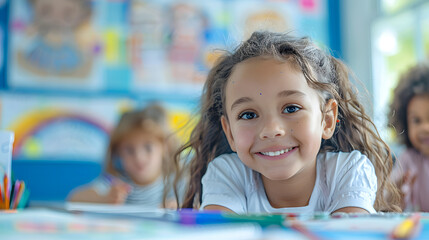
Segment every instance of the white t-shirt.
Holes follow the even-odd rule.
[[[202,202],[201,209],[208,205],[218,205],[226,207],[239,214],[254,213],[302,213],[327,212],[331,213],[338,209],[345,207],[359,207],[364,209],[371,213],[375,213],[374,205],[377,188],[377,179],[373,165],[367,157],[358,151],[354,151],[349,153],[342,152],[336,153],[332,152],[322,153],[317,156],[317,175],[314,188],[307,206],[300,207],[280,208],[275,208],[270,205],[266,195],[260,174],[243,164],[236,153],[224,154],[214,159],[208,166],[206,173],[202,179]]]

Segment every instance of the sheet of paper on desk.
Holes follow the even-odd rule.
[[[108,217],[130,217],[147,219],[173,221],[176,217],[176,211],[167,209],[155,208],[151,208],[145,207],[141,205],[118,205],[106,204],[84,203],[76,203],[68,202],[64,204],[64,210],[71,212],[78,212]]]
[[[92,212],[99,213],[162,213],[166,212],[166,209],[149,208],[141,205],[129,205],[131,204],[123,205],[104,204],[86,203],[82,203],[67,202],[65,205],[65,210],[70,211]]]
[[[305,222],[305,226],[312,229],[322,229],[328,231],[360,231],[390,233],[394,228],[394,227],[403,221],[403,218],[396,217],[392,218],[384,217],[359,217],[357,218],[345,218],[331,219],[328,221],[309,221]]]
[[[262,230],[259,226],[251,224],[242,224],[199,226],[185,226],[171,223],[141,219],[109,218],[96,217],[91,215],[73,214],[44,209],[27,209],[16,213],[0,214],[0,233],[1,239],[12,239],[16,240],[25,239],[91,239],[165,239],[184,239],[188,240],[197,239],[211,239],[216,240],[233,239],[244,240],[261,239],[262,234]]]

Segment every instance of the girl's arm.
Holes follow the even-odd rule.
[[[92,186],[86,187],[81,187],[75,190],[69,195],[68,200],[72,202],[85,202],[94,203],[117,204],[121,204],[125,203],[127,197],[131,187],[127,184],[122,182],[114,182],[110,187],[109,191],[105,195],[99,194]]]
[[[69,202],[80,202],[99,203],[103,203],[105,200],[105,196],[102,196],[97,193],[92,187],[82,187],[72,191],[67,198]]]
[[[217,210],[226,212],[230,212],[235,213],[235,212],[228,208],[218,205],[208,205],[204,207],[204,210]]]
[[[358,207],[346,207],[339,209],[333,212],[332,214],[335,213],[339,212],[350,213],[370,213],[366,210]]]

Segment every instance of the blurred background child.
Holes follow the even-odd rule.
[[[107,154],[104,173],[98,178],[89,184],[73,190],[69,197],[69,201],[76,202],[85,202],[119,204],[140,204],[146,207],[164,207],[173,208],[177,206],[176,201],[176,194],[170,191],[172,183],[170,180],[173,172],[172,158],[177,146],[177,142],[171,132],[167,122],[166,110],[161,105],[153,104],[142,110],[131,111],[123,114],[117,126],[112,132],[109,147]]]
[[[429,196],[429,186],[426,185],[429,181],[429,149],[429,63],[425,62],[415,66],[407,71],[401,78],[394,92],[394,98],[390,107],[389,124],[397,133],[399,143],[405,145],[406,149],[399,157],[394,167],[392,174],[393,179],[401,189],[403,193],[403,210],[408,211],[429,211],[429,203],[427,200]]]

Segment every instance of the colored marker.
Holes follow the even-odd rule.
[[[256,223],[262,226],[277,225],[283,225],[284,221],[286,217],[283,215],[261,214],[239,215],[240,214],[229,213],[218,211],[206,211],[184,210],[178,211],[179,217],[178,222],[182,224],[190,225],[211,224],[236,223]]]

